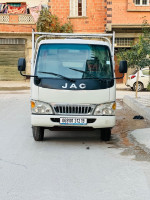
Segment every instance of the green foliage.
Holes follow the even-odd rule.
[[[64,25],[61,26],[60,32],[63,33],[72,33],[73,31],[73,27],[70,21],[69,22],[64,24]]]
[[[47,10],[49,9],[43,8],[40,13],[40,15],[37,22],[37,31],[40,32],[45,32],[50,29],[50,25],[52,21],[51,19],[51,15],[49,11]]]
[[[147,90],[150,91],[150,81],[147,87]]]
[[[144,21],[142,27],[142,33],[140,37],[139,36],[139,40],[135,45],[134,44],[130,50],[121,50],[121,51],[117,53],[118,60],[126,60],[128,63],[128,67],[136,67],[137,69],[145,67],[150,65],[150,34],[149,27],[147,21]]]
[[[39,20],[38,18],[37,25],[37,31],[40,32],[47,32],[64,33],[72,33],[73,31],[73,27],[71,23],[69,22],[62,25],[61,25],[57,16],[56,15],[52,15],[48,9],[47,8],[43,8],[40,13]]]

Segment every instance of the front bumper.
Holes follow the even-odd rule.
[[[75,116],[51,115],[38,115],[32,114],[31,117],[31,122],[32,126],[37,126],[49,128],[56,127],[84,127],[97,129],[98,128],[110,128],[115,126],[115,121],[116,117],[114,116]],[[86,118],[88,123],[86,124],[88,125],[61,125],[59,121],[60,118],[64,118],[62,117],[67,118]]]

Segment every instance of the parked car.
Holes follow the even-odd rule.
[[[148,84],[150,80],[150,72],[149,67],[146,67],[140,70],[139,71],[139,76],[138,87],[138,91],[141,91],[147,88]],[[130,76],[129,74],[126,84],[126,86],[130,87],[131,89],[135,91],[136,89],[136,84],[137,74],[138,70],[135,70]]]

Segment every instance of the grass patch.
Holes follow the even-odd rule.
[[[148,91],[150,91],[150,83],[149,81],[147,88]]]

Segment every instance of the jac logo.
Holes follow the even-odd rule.
[[[78,88],[77,85],[74,83],[73,83],[70,85],[67,84],[69,83],[64,83],[66,84],[62,86],[62,88],[67,89],[68,88],[72,89],[76,89],[80,88],[81,89],[85,89],[86,87],[87,86],[83,83],[79,84]]]

